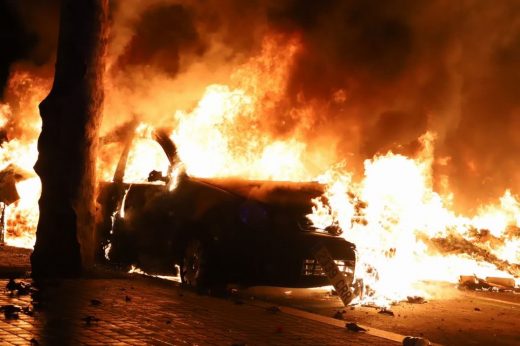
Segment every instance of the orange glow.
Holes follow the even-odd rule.
[[[316,227],[323,228],[337,223],[343,231],[342,236],[357,245],[359,261],[356,277],[362,279],[368,289],[363,302],[384,306],[409,295],[426,294],[419,289],[421,280],[442,280],[456,282],[459,275],[520,277],[509,264],[520,264],[520,201],[514,190],[507,190],[496,204],[480,206],[476,214],[470,216],[458,215],[450,209],[452,198],[447,177],[442,180],[442,194],[433,189],[432,168],[435,164],[447,164],[449,157],[434,163],[435,135],[429,131],[419,138],[422,150],[413,157],[394,153],[379,154],[365,161],[362,179],[356,179],[348,163],[335,164],[345,158],[336,157],[333,143],[329,141],[318,147],[312,144],[314,133],[308,119],[319,117],[319,109],[301,99],[302,107],[290,111],[297,124],[289,134],[279,129],[277,103],[282,101],[289,82],[289,72],[301,47],[298,37],[273,35],[265,38],[261,49],[256,56],[232,68],[227,83],[207,83],[197,96],[184,90],[194,102],[179,102],[183,107],[172,102],[179,95],[168,87],[175,84],[165,76],[157,76],[143,89],[118,87],[118,77],[107,80],[107,94],[104,129],[108,134],[117,124],[115,118],[126,120],[137,118],[142,123],[137,127],[134,148],[130,151],[124,180],[128,183],[144,182],[153,169],[170,176],[168,189],[174,190],[182,173],[200,177],[240,177],[246,179],[297,181],[319,181],[327,186],[324,196],[315,199],[313,211],[308,217]],[[41,186],[32,168],[37,158],[36,141],[41,125],[37,106],[49,89],[50,81],[33,79],[29,73],[20,72],[13,75],[8,88],[23,90],[17,99],[25,108],[18,110],[10,103],[0,104],[0,128],[6,127],[15,116],[23,118],[24,127],[0,147],[1,169],[12,163],[32,174],[28,178],[16,184],[21,199],[7,208],[7,243],[15,246],[33,247],[38,216],[38,202]],[[111,182],[122,148],[113,142],[100,149],[98,164],[98,179]],[[171,168],[160,146],[151,139],[154,126],[170,128],[170,137],[176,144],[180,161]],[[337,90],[331,93],[331,102],[339,104],[348,102],[352,96],[347,90]],[[475,256],[475,249],[489,256]],[[187,77],[181,74],[178,78],[183,82]],[[124,217],[124,208],[117,212]],[[472,167],[477,167],[474,162],[467,162]]]
[[[330,206],[324,207],[318,200],[312,215],[307,216],[317,227],[337,221],[343,230],[343,236],[357,245],[360,265],[355,276],[362,279],[372,292],[364,297],[364,302],[384,306],[412,295],[427,295],[418,288],[420,280],[439,280],[457,282],[460,275],[465,275],[514,277],[520,273],[498,269],[492,262],[471,256],[471,251],[446,255],[427,243],[430,238],[445,238],[449,241],[465,240],[502,260],[512,263],[520,263],[519,232],[508,234],[511,227],[518,229],[520,212],[518,199],[507,190],[498,205],[482,207],[475,217],[460,216],[447,209],[443,197],[433,191],[430,181],[433,143],[434,136],[427,134],[422,137],[423,150],[416,159],[390,153],[365,161],[365,178],[358,184],[352,183],[347,172],[335,171],[329,172],[321,178],[329,186],[325,194]],[[362,212],[365,222],[355,222],[355,202],[349,194],[354,194],[367,205]],[[488,230],[497,240],[493,245],[475,238],[471,232],[476,230]]]
[[[9,98],[16,99],[13,103],[0,103],[0,128],[6,129],[7,141],[0,144],[0,172],[10,166],[16,167],[24,172],[24,178],[17,182],[15,186],[21,199],[6,207],[6,226],[5,241],[9,245],[32,248],[35,240],[35,233],[39,215],[38,202],[41,191],[41,184],[33,169],[38,156],[37,147],[37,138],[41,129],[41,120],[39,116],[38,104],[45,96],[50,86],[50,81],[33,77],[29,72],[17,71],[12,74],[7,87]],[[13,126],[14,122],[18,126]]]

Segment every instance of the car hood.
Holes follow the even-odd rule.
[[[315,182],[299,182],[277,181],[247,180],[235,178],[220,178],[216,179],[200,178],[190,178],[196,180],[242,197],[249,200],[253,200],[274,206],[293,205],[309,206],[312,205],[312,199],[320,196],[325,192],[325,185]]]

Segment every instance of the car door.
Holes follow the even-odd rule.
[[[168,186],[171,162],[163,147],[153,138],[134,138],[128,152],[121,185],[124,190],[121,202],[121,208],[118,217],[118,226],[115,232],[124,233],[128,250],[134,253],[136,264],[144,270],[159,272],[168,265],[173,240],[170,233],[174,211],[173,195]]]

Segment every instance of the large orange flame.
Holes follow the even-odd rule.
[[[335,223],[341,227],[344,237],[358,245],[359,264],[356,276],[363,279],[367,289],[364,301],[382,305],[418,292],[420,280],[441,280],[456,281],[459,275],[468,274],[518,277],[520,234],[520,203],[513,191],[506,191],[497,204],[481,206],[477,214],[472,216],[457,215],[450,208],[451,195],[434,192],[432,181],[435,135],[429,132],[421,137],[422,150],[413,158],[390,152],[365,161],[363,179],[355,181],[347,163],[332,165],[337,159],[328,146],[310,148],[309,132],[299,131],[298,125],[292,132],[281,135],[264,122],[277,120],[276,105],[282,101],[288,81],[288,73],[300,48],[298,37],[274,36],[266,37],[260,54],[234,69],[227,84],[209,84],[196,104],[185,108],[174,108],[170,100],[176,96],[168,93],[166,78],[160,75],[142,90],[119,87],[117,77],[112,76],[107,82],[107,97],[104,129],[110,130],[111,111],[126,120],[142,113],[160,115],[160,124],[154,124],[149,115],[137,129],[139,139],[130,155],[125,180],[129,182],[145,181],[152,168],[167,173],[168,162],[160,147],[151,141],[152,125],[168,125],[172,128],[171,137],[176,144],[183,167],[177,166],[172,175],[184,168],[192,176],[209,177],[237,176],[244,178],[301,181],[317,180],[327,185],[325,194],[314,201],[315,208],[308,218],[320,229]],[[15,115],[12,103],[0,104],[0,127],[6,129],[14,118],[23,119],[21,131],[0,146],[0,156],[3,168],[13,163],[30,172],[37,156],[36,141],[40,126],[37,106],[48,90],[49,81],[34,79],[29,73],[19,72],[12,75],[10,89],[25,85],[17,99],[22,106]],[[17,184],[21,200],[8,207],[7,244],[32,247],[38,215],[39,180],[34,176]],[[99,157],[99,180],[111,180],[117,163],[117,144],[111,143],[102,148]],[[316,112],[311,104],[294,111],[300,127],[309,130],[308,115]],[[332,100],[346,98],[342,90],[331,94]]]
[[[326,198],[329,205],[324,205],[321,199],[316,199],[313,213],[307,217],[319,228],[337,221],[344,232],[343,236],[357,245],[360,268],[355,275],[363,280],[368,290],[363,302],[383,305],[423,292],[418,290],[417,283],[422,280],[439,280],[457,282],[460,275],[495,276],[515,277],[519,275],[517,264],[520,260],[519,201],[507,190],[498,205],[483,206],[475,217],[460,216],[449,210],[443,197],[433,191],[430,180],[434,136],[428,132],[421,139],[423,150],[417,159],[391,153],[365,161],[365,178],[358,184],[353,184],[347,171],[335,169],[322,176],[321,181],[327,184]],[[482,234],[489,234],[489,241],[483,239]]]

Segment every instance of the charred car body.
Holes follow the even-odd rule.
[[[313,249],[317,246],[325,246],[341,270],[352,275],[355,265],[355,246],[343,239],[312,227],[306,217],[312,208],[311,199],[323,194],[323,186],[317,183],[304,183],[242,180],[238,179],[206,179],[190,177],[183,173],[172,174],[179,165],[174,144],[164,132],[155,132],[154,138],[163,150],[169,164],[166,175],[154,170],[149,174],[148,182],[130,184],[123,182],[132,140],[126,140],[112,183],[101,183],[98,201],[101,206],[102,216],[98,230],[104,250],[100,249],[100,256],[105,255],[113,263],[125,266],[135,265],[149,273],[170,275],[176,271],[176,264],[180,269],[181,278],[185,284],[196,287],[232,282],[244,285],[267,285],[293,287],[310,287],[328,284],[327,279],[313,255]]]

